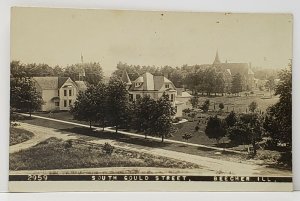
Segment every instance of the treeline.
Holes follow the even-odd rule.
[[[117,70],[112,74],[121,77],[124,70],[126,70],[128,74],[130,79],[133,81],[140,75],[146,72],[149,72],[154,75],[162,75],[166,77],[171,80],[176,87],[184,87],[192,91],[193,94],[200,94],[198,93],[209,95],[218,93],[223,95],[225,93],[231,93],[236,94],[246,89],[245,88],[241,75],[237,74],[232,77],[227,75],[227,77],[223,71],[218,71],[214,68],[210,66],[202,65],[198,65],[190,66],[184,65],[181,67],[173,67],[169,66],[159,67],[151,66],[129,65],[128,64],[119,62],[117,65]]]
[[[119,128],[132,129],[145,133],[145,135],[161,136],[163,142],[165,137],[169,135],[172,130],[172,118],[175,114],[174,108],[172,106],[166,95],[164,95],[158,100],[151,99],[150,97],[146,96],[134,102],[129,102],[129,95],[126,89],[126,84],[116,77],[114,76],[110,79],[108,84],[100,83],[94,86],[94,85],[89,86],[87,90],[79,93],[76,101],[70,111],[76,120],[89,122],[91,127],[92,123],[99,124],[103,129],[108,126],[114,127],[117,133]]]
[[[85,63],[81,63],[69,65],[65,67],[58,66],[52,67],[47,64],[38,64],[34,63],[28,64],[23,64],[19,61],[12,61],[10,65],[11,69],[11,78],[24,77],[39,77],[50,76],[69,77],[75,81],[79,80],[79,74],[85,75],[80,78],[90,84],[95,85],[103,81],[103,71],[100,63],[95,62]],[[84,72],[81,70],[84,69]]]

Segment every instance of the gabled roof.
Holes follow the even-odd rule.
[[[41,89],[46,90],[54,89],[58,89],[58,77],[33,77],[33,79]]]
[[[85,91],[87,88],[87,87],[84,81],[75,81],[76,84],[80,92],[81,91]]]
[[[64,83],[69,79],[71,79],[68,77],[34,77],[32,78],[42,90],[49,90],[56,89],[54,90],[61,88]]]
[[[154,76],[150,73],[146,72],[135,80],[135,81],[131,82],[133,83],[129,89],[129,90],[136,91],[134,90],[152,91],[158,91],[162,88],[164,84],[173,84],[170,80],[163,76]],[[142,83],[142,85],[138,87],[135,87],[135,83]]]
[[[68,77],[58,77],[58,88],[61,88],[64,83],[70,78]]]

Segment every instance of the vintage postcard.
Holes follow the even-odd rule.
[[[263,14],[136,11],[13,7],[11,12],[10,114],[9,187],[11,192],[81,191],[289,191],[293,190],[292,179],[292,40],[293,18],[292,14]]]

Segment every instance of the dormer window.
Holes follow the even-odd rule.
[[[140,87],[142,83],[137,82],[136,84],[135,82],[135,87]]]
[[[169,88],[169,84],[165,84],[165,88]]]

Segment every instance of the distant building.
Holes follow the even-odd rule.
[[[86,84],[82,81],[76,81],[74,82],[71,78],[67,77],[34,77],[32,78],[35,84],[37,90],[41,95],[44,102],[42,106],[42,111],[63,110],[69,110],[71,105],[73,105],[76,99],[79,92],[79,91],[83,91],[87,89],[87,88]]]
[[[251,62],[250,64],[246,63],[230,63],[226,61],[225,63],[222,63],[220,59],[217,50],[216,55],[214,61],[212,65],[209,65],[214,68],[215,68],[218,73],[222,73],[225,83],[225,90],[230,89],[232,78],[234,76],[239,73],[242,77],[243,85],[243,90],[252,90],[255,86],[254,73],[251,68]]]
[[[176,117],[182,116],[182,105],[184,105],[184,103],[176,99],[182,97],[182,93],[178,94],[176,88],[172,82],[170,80],[163,76],[157,76],[150,74],[152,73],[147,72],[140,76],[135,80],[131,81],[126,71],[124,71],[122,77],[122,81],[126,83],[130,98],[130,101],[135,101],[140,98],[145,96],[149,96],[155,100],[159,99],[164,93],[168,96],[172,106],[176,108]]]

